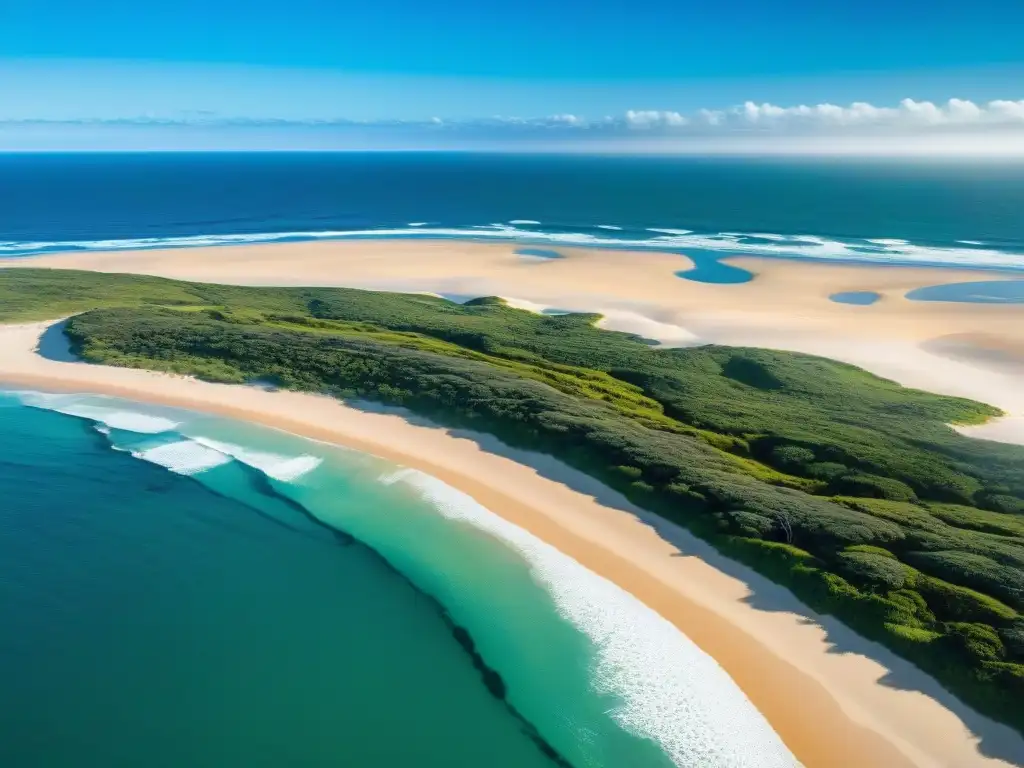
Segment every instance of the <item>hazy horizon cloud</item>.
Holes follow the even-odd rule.
[[[176,115],[73,119],[0,119],[0,151],[177,150],[369,150],[373,149],[598,152],[684,152],[725,154],[1024,155],[1024,100],[998,99],[980,103],[956,97],[940,103],[907,98],[892,106],[859,102],[843,105],[828,103],[786,106],[748,101],[726,109],[700,109],[687,113],[668,110],[627,110],[624,114],[594,118],[565,112],[543,117],[498,116],[466,119],[375,120],[339,118],[275,119],[219,115],[212,111],[184,111]]]

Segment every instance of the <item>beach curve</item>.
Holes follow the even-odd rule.
[[[1020,739],[1008,729],[988,722],[946,698],[943,703],[915,689],[899,690],[877,682],[886,678],[916,679],[918,689],[927,688],[927,678],[912,667],[801,606],[784,590],[724,559],[685,532],[642,513],[620,497],[552,459],[510,449],[485,436],[447,430],[393,413],[358,410],[321,396],[208,383],[146,371],[109,368],[43,358],[35,352],[50,323],[0,328],[0,379],[14,385],[66,391],[87,391],[219,413],[362,450],[423,471],[458,489],[637,596],[678,627],[723,666],[805,765],[1001,765],[979,753],[978,735],[984,732],[984,750],[1011,756]]]

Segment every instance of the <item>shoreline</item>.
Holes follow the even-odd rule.
[[[1024,444],[1024,390],[1017,380],[1024,370],[1024,305],[914,301],[904,297],[913,288],[951,283],[1019,279],[1014,273],[956,268],[827,263],[746,255],[723,259],[754,274],[753,281],[736,284],[699,283],[676,276],[695,263],[680,253],[555,246],[562,258],[533,260],[516,255],[519,243],[416,239],[372,239],[270,243],[167,249],[77,252],[0,260],[0,269],[35,267],[149,275],[198,282],[262,286],[333,286],[440,295],[455,300],[486,296],[504,296],[512,305],[532,311],[563,310],[603,314],[599,327],[644,335],[668,347],[707,344],[759,347],[811,354],[846,362],[909,387],[986,402],[1003,410],[1007,416],[963,431],[971,437]],[[876,292],[882,297],[872,305],[858,306],[830,301],[831,293]]]
[[[323,396],[209,383],[165,374],[44,359],[36,351],[40,336],[50,323],[0,326],[0,383],[59,391],[84,391],[214,413],[353,448],[426,472],[461,491],[622,587],[674,624],[722,665],[800,760],[807,766],[992,766],[1009,764],[980,755],[975,741],[981,736],[987,753],[1024,756],[1024,741],[1007,727],[994,724],[960,705],[912,666],[825,617],[803,608],[782,588],[724,558],[686,532],[635,507],[586,476],[550,458],[505,447],[494,438],[414,422],[392,412],[360,410]]]

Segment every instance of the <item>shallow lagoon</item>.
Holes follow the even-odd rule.
[[[834,302],[851,305],[866,306],[872,305],[881,299],[881,295],[876,292],[866,291],[853,291],[849,292],[840,292],[832,294],[828,297]]]
[[[906,298],[916,301],[927,301],[1000,304],[1024,304],[1024,280],[1010,280],[1008,281],[982,281],[948,284],[918,288],[907,293]]]
[[[746,269],[722,262],[728,255],[718,254],[696,250],[688,250],[685,255],[695,264],[692,268],[676,272],[677,277],[697,282],[716,284],[740,284],[752,281],[755,275]]]
[[[565,257],[557,251],[551,249],[528,247],[526,248],[520,248],[516,249],[515,253],[520,256],[536,259],[561,259]]]

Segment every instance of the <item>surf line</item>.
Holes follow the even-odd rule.
[[[539,729],[507,699],[508,686],[501,674],[487,663],[477,648],[470,632],[455,621],[446,607],[434,596],[422,590],[405,574],[376,549],[360,539],[345,531],[324,522],[305,506],[276,488],[272,480],[259,470],[242,464],[255,490],[286,505],[313,524],[331,535],[336,544],[343,547],[356,546],[365,550],[381,565],[395,575],[428,600],[437,612],[459,646],[468,656],[473,666],[477,671],[486,690],[503,705],[542,754],[559,768],[573,768],[572,764],[540,733]],[[280,521],[275,521],[294,533],[303,532]],[[268,517],[265,513],[255,510],[263,517]],[[185,476],[198,482],[194,476]]]

